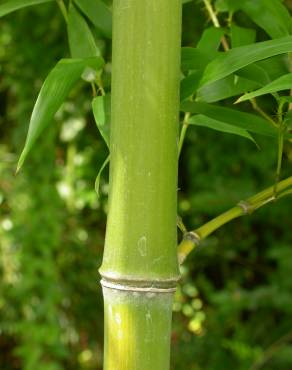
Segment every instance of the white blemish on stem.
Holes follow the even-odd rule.
[[[147,255],[147,240],[146,236],[142,236],[138,241],[138,249],[141,256],[144,257]]]

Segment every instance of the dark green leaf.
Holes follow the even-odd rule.
[[[186,101],[181,103],[181,110],[184,112],[188,112],[198,114],[202,114],[215,120],[218,120],[230,124],[230,125],[239,127],[251,132],[262,135],[274,137],[278,137],[278,131],[271,123],[264,119],[256,115],[248,113],[233,109],[218,106],[211,104]]]
[[[100,0],[73,0],[78,6],[81,10],[90,20],[106,37],[111,38],[112,34],[112,16],[111,12],[107,6]]]
[[[187,47],[183,47],[181,51],[181,63],[182,69],[183,71],[194,70],[203,70],[208,63],[212,60],[212,56],[202,50],[195,48]],[[215,51],[214,54],[213,52],[214,57],[218,55]]]
[[[69,42],[70,50],[72,58],[87,58],[91,57],[100,56],[100,52],[95,42],[94,38],[88,25],[86,21],[80,13],[78,12],[72,3],[69,7],[68,20],[68,26],[67,24]]]
[[[255,144],[255,141],[251,135],[246,130],[230,124],[228,123],[213,119],[207,116],[202,114],[197,114],[199,115],[192,116],[188,121],[189,124],[197,125],[198,126],[207,127],[217,131],[238,135],[248,139],[254,142]]]
[[[236,103],[238,103],[244,101],[249,100],[258,96],[264,95],[266,94],[278,92],[278,91],[292,89],[292,73],[289,73],[273,81],[262,88],[259,89],[250,93],[244,95],[238,99]]]
[[[45,3],[54,0],[6,0],[8,1],[4,1],[0,6],[0,17],[4,16],[12,12],[25,7],[40,4]]]
[[[75,84],[81,76],[85,68],[89,67],[97,70],[101,68],[103,64],[102,58],[92,58],[88,59],[64,59],[58,62],[56,66],[52,70],[47,77],[42,87],[33,110],[25,145],[19,160],[17,170],[19,170],[32,147],[39,136],[44,129],[53,119],[55,114],[58,110]]]
[[[256,38],[256,31],[253,29],[243,28],[233,24],[231,27],[231,34],[232,48],[238,47],[254,43]]]
[[[110,131],[111,109],[111,97],[110,95],[106,95],[104,96],[98,96],[93,99],[92,103],[92,107],[95,120],[97,127],[101,134],[108,147],[109,147],[110,139]]]
[[[252,45],[244,46],[232,49],[220,55],[208,65],[205,71],[201,82],[201,86],[207,85],[209,83],[216,81],[229,75],[234,72],[260,60],[292,51],[292,36],[288,36],[283,38],[256,43]],[[193,57],[189,56],[188,64],[191,65]]]

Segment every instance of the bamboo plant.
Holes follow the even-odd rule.
[[[292,193],[292,177],[280,181],[283,146],[284,139],[291,139],[286,118],[290,107],[284,104],[291,103],[291,97],[279,97],[276,93],[291,86],[291,74],[284,75],[256,90],[254,81],[245,82],[241,87],[241,72],[256,79],[259,69],[253,70],[253,63],[277,55],[292,52],[292,36],[287,36],[284,22],[280,22],[282,28],[268,26],[266,31],[271,33],[272,40],[231,48],[210,1],[203,0],[215,28],[210,29],[203,35],[204,43],[198,43],[197,48],[183,48],[181,65],[183,73],[181,84],[182,103],[179,108],[181,10],[182,0],[113,0],[113,43],[111,132],[109,138],[102,124],[97,123],[110,148],[110,177],[109,208],[103,261],[100,271],[104,297],[105,323],[105,339],[104,370],[168,370],[169,364],[172,306],[173,297],[179,277],[179,265],[200,242],[224,224],[238,217],[250,214],[262,206]],[[189,125],[198,125],[242,136],[254,142],[253,133],[278,138],[278,160],[275,184],[244,201],[193,231],[188,231],[177,215],[177,183],[178,159]],[[105,96],[100,76],[104,63],[85,19],[76,11],[75,6],[103,30],[107,38],[111,35],[110,21],[105,23],[104,18],[110,17],[108,8],[100,1],[92,2],[77,0],[71,1],[68,9],[62,0],[57,1],[68,27],[71,58],[61,60],[50,73],[43,86],[33,112],[25,146],[19,162],[20,167],[43,129],[49,123],[74,85],[88,69],[95,72],[93,80],[89,80],[95,97],[93,105],[94,110]],[[210,103],[227,97],[226,91],[221,91],[222,96],[216,98],[211,88],[222,80],[234,97],[249,90],[255,91],[244,95],[235,102],[249,100],[257,115],[251,114],[198,101],[197,97]],[[270,93],[277,99],[278,111],[276,119],[270,117],[256,104],[255,97]],[[0,8],[0,16],[20,8],[19,1],[13,0]],[[230,22],[234,11],[240,9],[249,14],[250,10],[248,1],[230,8]],[[95,6],[104,16],[100,23],[90,10]],[[183,239],[177,250],[177,223],[183,233]],[[51,0],[25,0],[22,5],[31,5]],[[179,109],[184,113],[182,128],[178,133]],[[236,42],[246,41],[246,35],[237,34]],[[226,52],[217,54],[219,43]],[[82,51],[76,45],[76,39],[83,45]],[[288,17],[282,7],[281,17]],[[205,47],[211,36],[212,42]],[[98,122],[101,114],[96,114]]]
[[[113,5],[113,69],[112,92],[112,118],[110,144],[111,161],[110,170],[109,208],[104,257],[101,270],[105,309],[105,346],[104,369],[109,370],[117,369],[122,370],[147,369],[165,370],[169,368],[170,337],[173,294],[179,276],[176,247],[177,171],[177,151],[179,88],[181,14],[181,0],[144,0],[136,1],[114,0]]]

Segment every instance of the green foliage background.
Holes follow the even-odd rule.
[[[54,2],[20,10],[0,20],[0,30],[0,253],[0,370],[29,370],[102,369],[102,299],[97,270],[101,263],[106,216],[108,183],[107,170],[102,174],[99,198],[94,189],[96,174],[107,156],[107,148],[96,128],[91,108],[92,91],[90,85],[80,82],[73,91],[31,153],[21,172],[15,177],[16,163],[23,145],[35,99],[46,76],[60,58],[69,57],[66,26]],[[175,299],[172,341],[172,367],[177,370],[258,370],[288,370],[292,368],[292,253],[291,218],[292,204],[290,198],[268,206],[251,217],[242,218],[227,225],[205,241],[200,249],[190,255],[182,270],[182,279]],[[189,229],[197,227],[247,197],[274,183],[277,149],[276,139],[256,138],[260,148],[240,137],[222,134],[202,127],[189,127],[180,162],[179,185],[179,212]],[[202,1],[188,1],[184,6],[183,31],[183,46],[196,46],[203,32],[211,24]],[[107,64],[103,76],[104,90],[110,92],[111,40],[92,27],[96,42]],[[233,24],[255,29],[258,42],[269,39],[267,33],[252,21],[251,17],[241,11],[234,13]],[[224,10],[229,1],[217,1],[218,16],[228,35],[228,13]],[[292,145],[287,142],[284,148],[284,166],[281,176],[288,175],[292,160]],[[259,99],[260,104],[272,117],[277,113],[271,96],[266,95]],[[221,105],[230,105],[235,99],[222,100]],[[244,110],[253,112],[250,104],[246,103]],[[285,5],[288,10],[292,5],[287,1]]]

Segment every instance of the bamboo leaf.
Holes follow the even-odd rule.
[[[194,70],[204,70],[205,66],[212,60],[212,58],[218,55],[219,54],[215,52],[210,55],[210,53],[206,53],[206,52],[197,48],[185,47],[184,46],[181,50],[181,66],[183,71]]]
[[[37,5],[40,4],[48,2],[54,0],[6,0],[8,1],[4,1],[0,6],[0,17],[4,16],[19,9],[29,6]]]
[[[261,86],[257,81],[252,81],[248,79],[241,77],[236,76],[233,74],[222,79],[212,83],[204,86],[198,90],[196,100],[206,102],[211,103],[225,99],[230,97],[237,96],[247,91],[252,90]]]
[[[88,67],[96,69],[100,69],[103,64],[102,58],[91,58],[89,59],[61,59],[51,71],[47,77],[41,89],[33,110],[30,122],[27,136],[24,148],[21,154],[17,167],[17,171],[20,169],[32,147],[39,136],[44,129],[53,119],[55,114],[58,110],[75,84],[81,76],[85,68]]]
[[[73,0],[80,9],[90,20],[106,37],[111,38],[112,34],[112,16],[111,12],[107,6],[100,0]]]
[[[94,38],[90,29],[86,21],[80,13],[78,12],[73,4],[70,4],[69,8],[67,30],[68,28],[68,34],[70,50],[72,58],[88,58],[98,56],[100,56],[100,52],[95,42]]]
[[[214,119],[202,114],[198,114],[189,118],[188,123],[194,125],[205,127],[207,127],[214,130],[226,133],[237,135],[248,139],[254,142],[255,144],[255,142],[254,138],[250,135],[248,131],[237,126],[221,121]]]
[[[244,28],[233,24],[231,27],[231,34],[232,48],[238,47],[254,43],[256,38],[256,31],[253,29]]]
[[[110,137],[110,121],[111,115],[110,117],[111,103],[111,97],[110,95],[106,95],[104,96],[98,96],[93,99],[92,103],[92,107],[95,120],[98,129],[100,133],[108,147],[109,149]]]
[[[181,109],[183,112],[187,112],[206,115],[207,117],[224,122],[237,127],[242,128],[250,132],[266,136],[278,137],[278,130],[274,127],[266,120],[256,115],[229,108],[219,106],[211,104],[186,101],[181,103]]]
[[[106,166],[107,166],[110,161],[110,155],[108,155],[101,167],[96,178],[95,183],[95,190],[98,195],[99,195],[100,179],[103,172]]]
[[[272,38],[277,38],[286,36],[290,34],[292,25],[291,18],[287,9],[281,2],[280,0],[242,0],[240,3],[240,9],[244,11],[254,22],[266,31],[268,35]]]
[[[209,83],[216,81],[229,75],[234,72],[260,60],[292,51],[292,36],[288,36],[286,37],[257,43],[232,49],[220,55],[208,64],[205,71],[201,82],[201,86],[207,85]],[[192,57],[189,57],[188,64],[192,63]]]
[[[221,28],[213,27],[212,27],[205,29],[202,36],[199,41],[197,45],[197,48],[205,52],[212,52],[217,51],[220,45],[221,40],[224,34],[224,30]]]
[[[259,96],[271,93],[274,93],[283,90],[287,90],[292,88],[292,73],[289,73],[275,80],[263,87],[257,90],[250,93],[244,95],[237,100],[236,103],[242,102]]]

